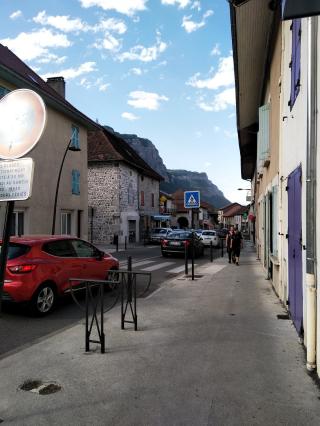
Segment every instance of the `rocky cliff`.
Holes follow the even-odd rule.
[[[160,185],[160,189],[170,194],[179,189],[184,191],[191,190],[201,190],[201,199],[209,203],[218,208],[231,203],[224,196],[224,195],[208,178],[206,173],[193,172],[184,170],[168,170],[165,165],[157,149],[151,141],[133,134],[120,134],[114,131],[111,127],[105,126],[108,130],[113,132],[124,139],[150,166],[162,176],[164,177],[164,181]]]

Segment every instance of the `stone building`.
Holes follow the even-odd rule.
[[[115,235],[117,235],[120,243],[140,241],[152,226],[153,216],[159,215],[159,183],[163,178],[150,167],[141,158],[123,139],[104,128],[89,133],[88,156],[88,188],[89,210],[89,224],[91,240],[97,243],[109,243],[113,241]]]

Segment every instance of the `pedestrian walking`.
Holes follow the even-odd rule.
[[[231,242],[232,257],[235,259],[235,263],[238,267],[239,266],[239,262],[240,252],[243,247],[243,238],[241,232],[237,229],[236,228],[232,237]]]
[[[234,236],[234,228],[235,227],[231,226],[228,233],[226,237],[226,247],[228,255],[229,263],[231,263],[232,255],[232,248],[231,248],[233,236]]]

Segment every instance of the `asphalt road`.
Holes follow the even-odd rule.
[[[7,304],[3,304],[3,310],[0,320],[0,358],[5,357],[8,353],[19,350],[23,347],[31,345],[37,341],[45,338],[66,328],[72,327],[76,323],[84,318],[84,311],[79,308],[74,302],[71,297],[66,297],[61,300],[53,313],[43,318],[32,317],[23,306]],[[148,272],[152,274],[151,284],[149,290],[142,295],[144,297],[158,289],[163,283],[171,279],[184,274],[184,259],[175,257],[163,258],[161,255],[159,246],[145,246],[114,253],[112,254],[120,260],[120,269],[126,269],[128,256],[132,257],[133,271]],[[114,303],[116,295],[114,292],[107,292],[105,298],[105,306],[107,310]],[[205,256],[195,260],[195,274],[197,266],[210,261],[209,249],[206,249]],[[147,278],[140,279],[138,286],[138,293],[141,294],[144,290],[147,284]],[[76,294],[81,304],[84,304],[84,295]],[[119,302],[113,309],[119,309],[119,327],[120,325],[120,311]],[[214,250],[214,257],[220,256],[220,250]],[[191,268],[189,265],[189,273],[191,273]]]

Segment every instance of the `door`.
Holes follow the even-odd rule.
[[[288,267],[289,271],[288,275],[289,283],[289,310],[295,327],[299,334],[301,334],[303,329],[303,303],[302,280],[302,250],[301,239],[302,233],[301,210],[301,167],[297,167],[288,177]]]
[[[136,221],[134,220],[129,220],[129,242],[132,243],[136,242]]]

